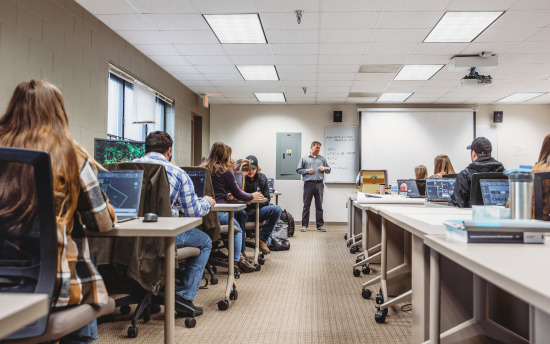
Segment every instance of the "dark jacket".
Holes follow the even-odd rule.
[[[267,177],[262,173],[257,172],[255,177],[253,181],[251,179],[247,174],[245,177],[245,182],[244,191],[248,193],[252,193],[257,191],[261,192],[267,201],[259,204],[259,208],[270,205],[270,195]],[[247,214],[250,216],[255,213],[255,204],[249,204],[246,209]]]
[[[492,157],[482,157],[473,162],[457,175],[454,191],[448,205],[462,208],[466,208],[470,207],[470,195],[472,174],[482,172],[504,172],[504,166]]]

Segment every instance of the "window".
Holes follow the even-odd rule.
[[[107,132],[108,136],[122,139],[126,139],[138,141],[144,141],[147,134],[153,131],[166,131],[174,140],[175,124],[173,102],[159,93],[151,89],[115,67],[111,66],[109,78],[108,97],[108,121]],[[155,114],[148,120],[144,120],[144,116],[150,116],[146,111],[141,111],[141,113],[137,113],[136,108],[143,110],[143,104],[151,104],[151,110]],[[139,122],[135,123],[137,118],[139,118]]]

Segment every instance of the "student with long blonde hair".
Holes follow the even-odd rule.
[[[419,165],[415,167],[415,179],[419,180],[423,180],[427,178],[428,176],[428,171],[425,165]]]
[[[434,163],[434,175],[433,175],[428,178],[443,178],[443,175],[450,174],[456,174],[449,157],[446,155],[442,154],[435,156]]]
[[[38,80],[20,83],[16,88],[5,113],[0,120],[0,146],[42,150],[50,154],[57,228],[58,268],[55,286],[51,302],[54,309],[80,304],[89,304],[103,307],[108,301],[108,295],[101,276],[91,262],[87,240],[83,227],[90,231],[109,231],[116,221],[114,211],[97,181],[97,170],[100,166],[89,155],[70,135],[68,127],[68,120],[61,92],[50,83]],[[1,164],[0,169],[0,221],[7,232],[19,231],[23,244],[25,241],[24,230],[36,216],[33,174],[32,168],[18,164]],[[73,342],[94,342],[97,338],[97,324],[95,321],[61,340]],[[9,254],[2,248],[0,255]]]

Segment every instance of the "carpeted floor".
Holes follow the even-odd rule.
[[[274,252],[266,256],[266,262],[261,271],[242,275],[236,282],[239,300],[232,301],[229,310],[221,311],[217,310],[217,302],[222,299],[225,291],[225,276],[223,270],[216,273],[220,281],[217,285],[209,285],[208,289],[199,291],[195,304],[204,307],[204,314],[196,318],[197,324],[195,328],[185,328],[183,318],[176,318],[176,342],[181,343],[313,343],[410,343],[412,314],[403,312],[398,308],[390,309],[384,325],[374,322],[375,299],[365,300],[361,297],[361,284],[377,274],[379,265],[370,265],[374,272],[367,276],[353,277],[352,271],[355,255],[350,254],[344,239],[346,228],[342,226],[328,226],[325,234],[312,229],[305,233],[300,232],[298,227],[295,235],[291,240],[291,251]],[[127,338],[128,321],[99,324],[100,343],[162,343],[164,339],[163,312],[152,316],[150,323],[138,322],[139,336],[133,339]],[[372,290],[379,290],[377,285]]]

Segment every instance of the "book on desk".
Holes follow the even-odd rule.
[[[550,233],[550,223],[542,221],[526,219],[502,219],[500,220],[448,220],[444,222],[447,230],[447,237],[454,240],[467,243],[530,243],[528,244],[544,243],[545,233]]]

